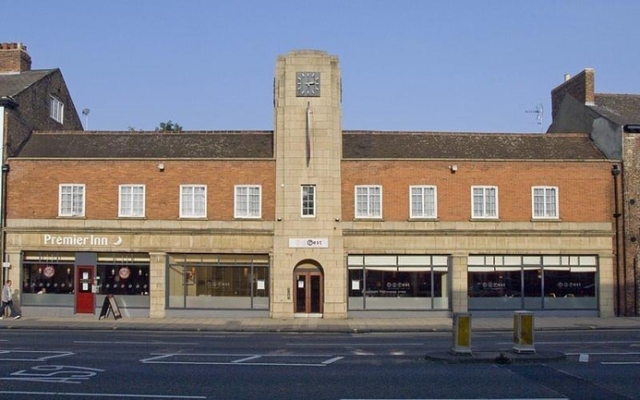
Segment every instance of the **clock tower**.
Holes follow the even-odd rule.
[[[323,51],[301,50],[278,57],[274,85],[274,103],[276,175],[276,212],[272,264],[271,318],[302,317],[347,318],[347,275],[342,235],[341,176],[342,138],[341,82],[338,58]]]

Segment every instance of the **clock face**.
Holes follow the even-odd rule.
[[[320,72],[297,72],[296,89],[296,95],[299,97],[320,97]]]

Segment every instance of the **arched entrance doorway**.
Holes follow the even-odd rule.
[[[314,262],[308,260],[298,264],[294,270],[294,312],[296,317],[321,317],[323,312],[323,275],[321,267]]]

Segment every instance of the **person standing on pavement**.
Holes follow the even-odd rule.
[[[12,280],[7,280],[2,290],[1,298],[0,315],[0,319],[3,319],[6,307],[8,306],[11,312],[10,316],[13,316],[14,319],[18,319],[21,318],[21,314],[18,311],[13,304],[12,297],[12,288],[11,290]]]

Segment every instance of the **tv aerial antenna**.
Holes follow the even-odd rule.
[[[86,108],[82,110],[82,113],[85,117],[85,125],[84,129],[87,130],[88,130],[88,118],[90,111],[90,109],[88,108]]]
[[[532,113],[536,114],[536,123],[540,126],[542,126],[544,114],[544,110],[543,105],[544,104],[541,103],[537,104],[535,110],[525,110],[525,113]]]

